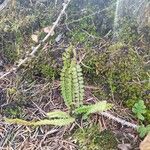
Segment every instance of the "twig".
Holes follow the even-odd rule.
[[[87,31],[83,29],[81,30],[86,33],[88,36],[93,38],[94,40],[95,38],[99,39],[99,37],[97,36],[95,36],[91,34]]]
[[[101,112],[100,114],[103,116],[113,120],[119,123],[124,126],[130,127],[134,129],[137,129],[138,127],[138,125],[134,124],[120,118],[114,116],[108,112]]]
[[[11,0],[3,0],[5,1],[1,4],[0,5],[0,11],[1,11],[7,6],[10,1]]]
[[[41,44],[46,42],[51,35],[58,24],[61,18],[65,12],[65,11],[69,4],[71,0],[69,0],[65,3],[63,3],[63,7],[58,17],[55,22],[54,22],[52,27],[48,34],[47,34],[41,42],[41,43],[39,43],[35,48],[34,46],[33,50],[25,59],[21,60],[17,66],[13,68],[8,72],[7,72],[1,76],[0,75],[0,79],[1,79],[12,73],[17,71],[21,66],[27,62],[29,61],[27,60],[29,60],[35,56],[35,54],[39,49],[39,48],[43,45]]]
[[[47,116],[45,111],[42,110],[37,104],[32,101],[32,103],[36,106],[39,111],[44,117]]]

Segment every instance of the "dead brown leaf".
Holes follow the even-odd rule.
[[[46,26],[48,27],[43,28],[43,30],[45,33],[49,33],[52,27],[53,26]],[[56,33],[53,31],[51,35],[52,36]]]
[[[33,35],[32,33],[31,38],[34,42],[38,43],[38,35],[34,34]]]
[[[150,150],[150,132],[140,144],[140,150]]]

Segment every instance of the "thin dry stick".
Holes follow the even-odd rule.
[[[1,11],[7,6],[10,1],[11,0],[3,0],[5,1],[1,4],[0,5],[0,11]]]
[[[124,126],[130,127],[134,129],[137,129],[138,127],[138,125],[134,124],[120,118],[114,116],[108,112],[101,112],[100,114],[103,116],[113,120],[119,123]]]
[[[42,43],[43,43],[46,42],[51,35],[58,24],[61,18],[65,12],[65,11],[69,4],[71,0],[69,0],[65,3],[63,3],[63,7],[56,21],[54,22],[52,27],[48,34],[47,34],[41,42],[41,43],[39,43],[35,48],[34,46],[33,50],[25,59],[21,60],[17,66],[13,68],[9,71],[2,75],[0,78],[1,79],[12,73],[16,71],[24,64],[30,59],[34,57],[36,52],[37,52],[42,45]]]

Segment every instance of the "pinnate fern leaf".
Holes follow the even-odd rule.
[[[72,69],[71,73],[72,71],[72,77],[73,91],[72,91],[74,96],[73,99],[74,99],[74,103],[75,103],[77,107],[81,106],[83,102],[84,92],[84,84],[82,70],[79,64],[75,64],[77,63],[73,60],[72,59],[71,71]]]
[[[111,109],[113,105],[109,103],[105,102],[107,101],[101,101],[103,102],[99,102],[93,105],[90,106],[92,107],[88,110],[87,115],[92,114],[90,113],[102,112],[110,109],[110,107]]]
[[[50,119],[45,119],[37,121],[26,121],[22,119],[11,119],[5,118],[5,121],[8,123],[21,125],[30,126],[34,126],[49,125],[53,125],[60,126],[69,125],[69,124],[74,122],[75,120],[75,119],[69,116],[66,112],[58,111],[53,111],[55,112],[51,112],[47,113],[47,117]]]
[[[50,112],[46,114],[49,119],[60,118],[58,119],[66,118],[70,118],[69,114],[65,112],[58,110],[54,110],[56,111]]]
[[[71,48],[69,48],[64,52],[63,57],[63,59],[62,57],[64,65],[62,70],[61,73],[61,92],[64,99],[66,105],[69,107],[72,105],[73,98],[72,93],[72,85],[71,80],[72,82],[72,77],[70,69],[71,61]]]
[[[74,118],[70,118],[56,119],[48,120],[50,119],[45,119],[37,121],[33,122],[35,121],[26,121],[22,119],[11,119],[5,118],[5,120],[7,123],[14,124],[22,125],[27,126],[34,126],[49,125],[53,125],[60,126],[69,125],[69,124],[74,122],[75,120]]]
[[[75,105],[75,107],[78,107],[82,105],[84,94],[84,86],[82,70],[79,64],[78,65],[74,55],[72,59],[71,56],[71,52],[69,47],[69,51],[68,48],[65,53],[64,51],[63,58],[64,65],[61,74],[61,87],[62,95],[64,99],[66,105],[69,107],[73,105]]]
[[[77,114],[84,114],[84,116],[82,117],[87,118],[87,116],[93,113],[106,111],[107,110],[111,109],[113,105],[109,103],[106,102],[106,101],[103,101],[99,102],[95,103],[97,104],[89,105],[84,105],[76,109],[75,112]]]

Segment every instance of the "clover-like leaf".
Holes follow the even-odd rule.
[[[143,100],[140,100],[136,103],[135,103],[132,109],[132,110],[136,115],[138,119],[143,120],[145,119],[143,115],[144,114],[146,113],[146,107]]]
[[[141,138],[142,138],[148,134],[149,132],[150,134],[150,125],[144,126],[145,125],[140,125],[142,126],[139,126],[137,130],[139,133]]]

